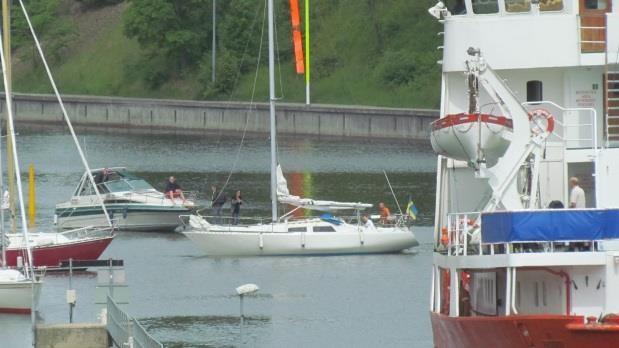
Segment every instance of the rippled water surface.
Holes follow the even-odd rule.
[[[373,255],[310,257],[214,258],[205,257],[181,234],[121,232],[102,257],[124,259],[131,296],[127,310],[168,347],[291,347],[343,346],[356,347],[432,347],[428,313],[431,254],[430,237],[434,202],[435,158],[427,144],[382,141],[297,138],[280,138],[278,154],[292,193],[330,200],[384,202],[397,211],[383,172],[387,173],[400,204],[404,205],[410,194],[421,212],[415,232],[422,245],[413,251],[395,255]],[[248,137],[239,152],[240,135],[183,136],[90,134],[79,137],[93,167],[124,166],[161,188],[167,176],[174,174],[185,189],[198,192],[198,201],[205,204],[207,187],[228,183],[225,191],[242,190],[247,204],[241,213],[246,216],[269,215],[268,138]],[[69,198],[83,171],[70,137],[58,132],[43,134],[20,134],[18,146],[23,170],[30,163],[37,168],[38,226],[50,230],[54,204]],[[68,307],[64,301],[69,278],[63,274],[47,274],[37,318],[41,323],[63,323],[68,321]],[[75,321],[96,321],[98,307],[94,304],[96,280],[94,272],[75,275],[73,283],[78,295]],[[28,347],[30,340],[29,316],[0,316],[0,347]],[[245,298],[246,319],[241,337],[239,325],[239,300],[233,289],[244,283],[255,283],[261,286],[257,296]]]

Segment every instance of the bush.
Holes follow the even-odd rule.
[[[377,69],[380,78],[383,83],[389,86],[400,86],[409,84],[415,79],[416,65],[414,57],[414,53],[407,52],[403,50],[398,51],[389,51],[385,53]]]
[[[201,97],[206,99],[211,98],[216,96],[227,95],[234,89],[239,73],[239,67],[240,61],[229,50],[221,50],[217,57],[216,76],[216,81],[212,83],[212,63],[210,54],[203,57],[199,67],[199,81],[204,87],[201,94]]]

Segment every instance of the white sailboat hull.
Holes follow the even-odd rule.
[[[414,235],[409,229],[397,227],[383,228],[367,231],[362,227],[346,224],[338,226],[333,226],[334,232],[309,232],[318,227],[324,227],[330,225],[319,220],[312,220],[304,223],[282,223],[253,226],[225,227],[213,225],[204,225],[200,228],[194,228],[184,233],[198,248],[210,256],[257,256],[280,255],[314,255],[347,254],[394,253],[419,245]],[[297,229],[306,227],[308,232],[289,232],[289,228]]]
[[[314,255],[347,254],[394,253],[419,245],[413,234],[409,232],[391,233],[376,232],[372,233],[365,233],[363,244],[359,234],[343,234],[335,236],[331,235],[309,234],[305,235],[305,243],[301,242],[303,238],[300,233],[262,233],[208,232],[186,232],[185,235],[194,242],[197,247],[210,256],[252,256],[285,255]]]
[[[2,281],[0,284],[0,313],[7,313],[26,314],[30,313],[33,306],[32,302],[33,298],[31,291],[32,285],[31,281]],[[34,282],[34,293],[35,307],[40,295],[41,282]]]

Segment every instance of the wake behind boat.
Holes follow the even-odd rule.
[[[194,206],[193,201],[176,198],[171,198],[156,189],[143,179],[128,172],[123,166],[113,168],[104,168],[92,170],[92,174],[111,218],[116,223],[116,227],[121,230],[152,231],[174,231],[181,223],[178,216],[189,214]],[[59,228],[64,229],[79,228],[89,226],[104,226],[108,223],[99,200],[86,172],[82,177],[70,201],[56,205],[56,217]]]

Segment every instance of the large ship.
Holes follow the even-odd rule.
[[[434,150],[438,153],[436,210],[430,311],[435,347],[619,347],[619,7],[610,0],[458,0],[438,4],[428,11],[443,24],[441,116],[432,126],[431,139]]]

